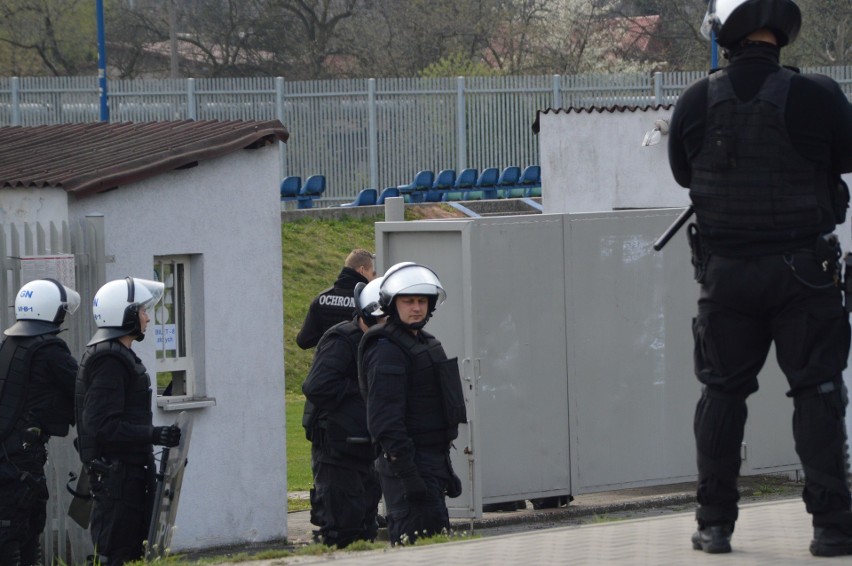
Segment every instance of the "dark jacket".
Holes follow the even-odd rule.
[[[16,422],[9,423],[13,429],[2,445],[8,456],[21,449],[23,440],[21,434],[24,428],[36,427],[41,431],[43,441],[46,442],[49,436],[66,436],[70,425],[75,424],[74,405],[74,386],[77,369],[77,364],[64,341],[53,336],[25,337],[6,337],[4,347],[13,347],[18,343],[23,343],[32,348],[29,364],[21,378],[26,385],[20,392],[25,398],[14,401],[9,397],[3,397],[4,403],[0,404],[3,419],[15,418],[15,415],[7,415],[4,411],[14,411],[20,402],[20,412]],[[5,393],[11,393],[12,385],[6,382],[8,389]],[[8,373],[11,368],[6,367],[1,370]]]
[[[98,457],[106,457],[137,465],[147,465],[153,455],[152,396],[151,381],[142,362],[133,351],[115,339],[89,346],[80,362],[75,394],[81,460],[86,463]]]
[[[312,441],[323,449],[321,459],[333,463],[352,458],[368,462],[372,461],[374,454],[369,439],[366,417],[366,404],[359,391],[357,371],[357,348],[363,332],[356,321],[345,321],[334,326],[324,334],[317,347],[312,366],[301,388],[307,399],[305,411],[313,411],[311,418],[303,419],[303,423],[316,430],[310,431]]]
[[[833,181],[839,179],[840,174],[852,171],[852,107],[837,83],[823,75],[795,75],[791,82],[784,116],[788,135],[795,150],[817,170],[827,172]],[[692,164],[703,147],[708,108],[707,97],[709,78],[703,78],[686,89],[679,99],[671,120],[669,138],[669,161],[675,179],[682,187],[690,187],[693,173]],[[812,246],[822,229],[816,225],[812,231],[777,231],[761,230],[720,232],[709,236],[708,246],[721,255],[761,255]],[[746,46],[733,53],[730,64],[725,68],[733,84],[735,93],[740,100],[746,101],[752,99],[760,89],[768,75],[779,69],[779,49],[768,44]]]
[[[355,313],[354,304],[354,288],[358,282],[368,283],[367,279],[352,268],[344,267],[339,274],[334,286],[321,292],[311,303],[306,317],[302,327],[296,338],[297,345],[303,349],[308,349],[317,345],[320,339],[326,331],[337,323],[352,319]]]
[[[458,427],[456,423],[447,423],[444,412],[444,405],[438,365],[448,361],[440,341],[422,329],[415,335],[392,320],[385,324],[372,327],[363,337],[359,350],[359,372],[366,381],[368,427],[374,440],[379,443],[384,452],[395,457],[408,457],[415,449],[447,450],[451,440],[457,437]]]

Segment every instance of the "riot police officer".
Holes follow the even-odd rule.
[[[408,262],[392,266],[385,275],[380,288],[380,307],[389,316],[386,323],[372,328],[365,333],[359,347],[359,381],[366,396],[368,428],[380,451],[376,464],[385,501],[389,537],[392,544],[414,542],[418,537],[437,534],[450,528],[445,496],[456,497],[461,494],[461,482],[452,470],[449,454],[451,443],[458,435],[458,424],[467,421],[457,360],[447,358],[440,342],[423,328],[438,305],[444,301],[446,294],[436,274],[428,267]]]
[[[66,436],[74,422],[74,381],[77,370],[77,363],[66,344],[58,335],[66,314],[75,312],[81,300],[78,293],[53,279],[39,279],[22,286],[15,300],[16,323],[4,331],[6,337],[0,347],[0,565],[31,565],[40,563],[39,538],[46,524],[46,505],[49,495],[44,470],[47,459],[46,444],[51,436]]]
[[[377,533],[377,513],[381,490],[373,463],[375,455],[367,427],[366,404],[359,390],[358,380],[357,353],[361,337],[368,329],[385,318],[378,305],[381,280],[381,276],[366,284],[360,282],[355,286],[354,293],[357,314],[354,319],[336,324],[324,334],[317,347],[311,369],[302,387],[306,400],[303,422],[308,438],[312,443],[312,467],[314,487],[311,491],[311,522],[321,528],[314,534],[325,544],[342,548],[357,540],[375,540]]]
[[[97,328],[82,358],[76,381],[75,396],[80,457],[88,470],[94,500],[91,517],[91,534],[100,565],[112,566],[143,557],[143,541],[147,538],[151,511],[151,496],[155,475],[152,445],[172,447],[180,443],[180,429],[175,426],[152,426],[152,384],[145,367],[131,348],[133,342],[143,340],[149,319],[148,311],[162,298],[164,287],[162,283],[137,278],[127,277],[108,282],[97,291],[93,303],[93,314]]]
[[[310,349],[317,345],[320,339],[329,328],[340,322],[351,320],[355,313],[355,306],[353,292],[355,286],[359,283],[368,283],[376,277],[373,253],[363,249],[356,249],[348,254],[344,265],[333,286],[322,291],[311,303],[302,327],[295,340],[301,349]]]
[[[730,541],[738,515],[737,479],[740,467],[740,450],[747,415],[746,398],[758,388],[757,376],[774,341],[779,365],[786,376],[794,406],[793,431],[796,450],[806,477],[803,498],[815,528],[810,550],[816,556],[852,554],[852,519],[844,449],[846,393],[841,375],[849,355],[850,329],[838,283],[840,250],[832,231],[845,217],[850,195],[839,175],[852,171],[852,108],[836,82],[822,75],[805,75],[779,65],[780,48],[796,40],[802,20],[798,6],[791,0],[712,0],[702,30],[714,32],[730,64],[691,85],[680,97],[670,124],[669,159],[676,182],[688,188],[698,221],[689,230],[697,281],[701,287],[697,317],[693,320],[695,372],[703,387],[694,420],[698,464],[697,511],[698,530],[692,537],[693,548],[711,553],[731,552]]]

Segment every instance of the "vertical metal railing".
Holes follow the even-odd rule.
[[[363,187],[378,188],[406,183],[421,169],[522,166],[539,162],[538,141],[530,129],[537,110],[550,108],[643,107],[674,104],[681,91],[705,72],[688,72],[563,75],[515,77],[465,77],[434,79],[399,78],[308,81],[286,81],[280,77],[180,79],[113,81],[110,88],[110,117],[114,122],[176,120],[281,120],[291,133],[290,142],[279,150],[281,176],[325,174],[327,186],[323,201],[351,200]],[[19,126],[98,121],[97,77],[0,77],[0,125]],[[852,99],[852,66],[805,69],[833,77]]]

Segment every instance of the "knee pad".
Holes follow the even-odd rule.
[[[846,396],[844,387],[831,382],[805,391],[799,391],[794,394],[794,408],[793,429],[796,449],[804,469],[806,478],[825,485],[834,491],[844,491],[849,467],[845,417]]]

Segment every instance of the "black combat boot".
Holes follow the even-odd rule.
[[[734,528],[734,524],[727,524],[706,526],[697,530],[692,536],[693,549],[702,551],[713,554],[720,553],[730,553],[732,549],[730,543]]]
[[[826,526],[824,527],[814,527],[814,536],[810,546],[810,553],[815,556],[828,557],[852,554],[852,535],[846,533],[837,527]]]

